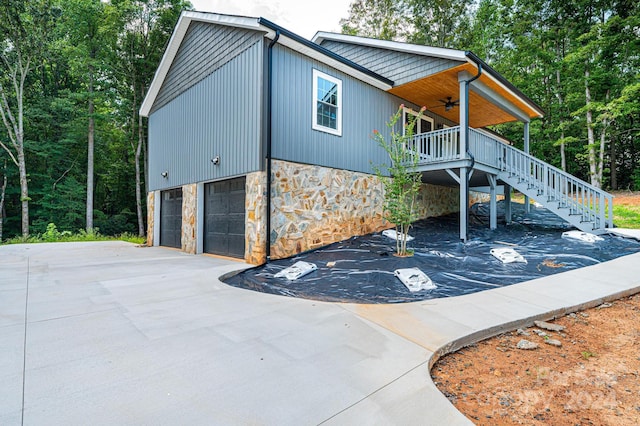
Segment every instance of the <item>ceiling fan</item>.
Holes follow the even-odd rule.
[[[447,97],[446,100],[441,99],[440,102],[442,102],[441,106],[440,104],[430,108],[443,107],[444,107],[445,111],[449,111],[453,109],[454,107],[459,105],[459,100],[452,101],[452,97]]]

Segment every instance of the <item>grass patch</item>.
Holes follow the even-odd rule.
[[[640,196],[636,195],[632,196],[628,196],[625,194],[618,195],[616,193],[613,202],[613,206],[614,224],[616,227],[633,229],[640,229]],[[524,204],[524,196],[518,193],[512,195],[512,201]]]
[[[49,223],[45,232],[41,234],[31,235],[27,237],[17,236],[4,242],[4,244],[46,243],[47,242],[84,242],[107,241],[124,241],[137,244],[144,244],[147,238],[138,236],[128,232],[114,236],[108,236],[100,234],[98,229],[94,229],[91,233],[81,229],[75,233],[68,231],[58,231],[55,224]]]
[[[614,205],[613,209],[614,213],[614,222],[615,226],[623,228],[640,229],[640,206],[616,205],[614,199]]]

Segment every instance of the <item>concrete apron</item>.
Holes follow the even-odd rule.
[[[127,243],[83,243],[79,244],[46,244],[0,247],[0,378],[5,386],[0,387],[0,424],[20,424],[24,410],[24,424],[70,424],[90,421],[94,424],[186,423],[195,424],[301,424],[471,424],[436,388],[429,375],[431,365],[442,355],[482,339],[543,319],[549,319],[640,291],[640,253],[601,264],[506,287],[465,296],[394,305],[363,305],[326,303],[270,295],[228,287],[215,278],[248,265],[160,248],[139,248]],[[29,285],[28,322],[24,317],[26,281]],[[24,379],[24,404],[20,401]]]

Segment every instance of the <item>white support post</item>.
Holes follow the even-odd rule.
[[[495,175],[489,175],[488,173],[487,177],[490,187],[490,229],[494,231],[497,227],[497,192],[496,194],[497,179]]]
[[[524,125],[524,152],[529,155],[530,148],[529,143],[530,145],[529,138],[529,122],[525,120]],[[525,207],[525,213],[529,214],[530,210],[530,201],[529,197],[525,195],[524,199]],[[529,166],[531,165],[527,164],[527,168],[526,173],[530,173]]]

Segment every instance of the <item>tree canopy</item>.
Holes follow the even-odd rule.
[[[111,235],[126,232],[144,234],[145,203],[146,121],[139,117],[138,111],[181,11],[192,6],[185,0],[29,0],[0,0],[0,111],[4,126],[0,126],[0,189],[5,188],[0,195],[0,240],[20,234],[43,233],[51,222],[61,230],[98,229],[102,233]]]
[[[145,233],[145,217],[147,124],[138,111],[181,11],[192,7],[186,0],[0,0],[0,239],[45,231],[49,223],[55,223],[60,230],[99,229],[102,234]],[[545,109],[546,117],[531,124],[531,153],[601,187],[640,189],[640,2],[629,0],[578,0],[570,2],[555,0],[355,0],[341,23],[344,33],[473,51]],[[493,129],[521,144],[521,123],[509,123]]]
[[[624,188],[640,190],[640,106],[638,102],[640,71],[640,3],[630,0],[580,0],[569,2],[557,0],[395,0],[391,1],[359,0],[352,3],[349,16],[342,21],[343,31],[348,34],[379,37],[428,45],[473,51],[540,105],[547,112],[543,119],[534,121],[531,126],[531,151],[536,156],[600,187],[613,189]],[[521,124],[510,123],[494,128],[521,145]],[[383,8],[394,13],[382,14]]]

